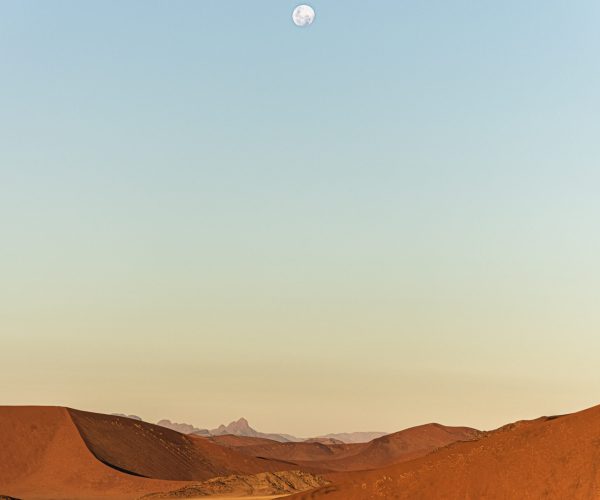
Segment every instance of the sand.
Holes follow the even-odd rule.
[[[324,499],[331,500],[394,499],[495,499],[535,500],[540,499],[572,500],[600,498],[600,406],[570,415],[518,422],[484,434],[479,440],[451,444],[419,459],[371,471],[344,473],[331,478],[334,484],[319,489],[291,496],[293,500]]]
[[[84,442],[66,409],[57,407],[2,407],[0,413],[0,476],[1,494],[19,498],[36,499],[55,498],[68,499],[133,498],[141,494],[168,488],[180,487],[186,483],[149,479],[126,474],[107,466],[94,457]]]
[[[257,459],[207,441],[198,440],[161,427],[121,417],[84,412],[58,407],[0,407],[0,494],[29,499],[135,499],[147,494],[179,489],[199,481],[234,474],[242,475],[291,469],[296,465],[265,459]]]
[[[449,427],[433,424],[415,427],[361,444],[280,443],[265,439],[222,437],[214,440],[191,436],[130,419],[54,407],[0,407],[0,494],[29,499],[136,499],[151,494],[155,498],[192,498],[203,492],[216,493],[211,498],[280,498],[284,492],[314,489],[286,497],[294,500],[433,499],[566,499],[600,498],[600,410],[599,406],[578,413],[517,422],[490,432],[482,432],[464,427]],[[239,496],[250,493],[258,496]]]

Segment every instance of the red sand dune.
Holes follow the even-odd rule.
[[[53,407],[0,407],[0,495],[30,499],[130,499],[157,492],[175,492],[167,497],[214,487],[244,490],[252,474],[252,491],[264,491],[273,475],[256,473],[299,470],[280,477],[323,471],[332,484],[290,497],[297,500],[325,498],[329,500],[398,499],[591,499],[600,497],[600,412],[599,406],[576,414],[519,422],[485,433],[466,428],[446,427],[436,424],[415,427],[362,444],[280,443],[268,439],[226,436],[211,439],[184,435],[164,428],[125,418]],[[218,476],[218,481],[205,481]]]
[[[0,414],[0,494],[29,499],[44,498],[84,498],[88,499],[103,498],[133,498],[145,493],[183,486],[187,483],[152,480],[122,473],[103,464],[95,458],[85,444],[66,409],[55,407],[2,407]]]
[[[148,493],[170,491],[213,478],[233,475],[244,476],[260,473],[299,470],[306,472],[322,472],[355,470],[387,464],[430,451],[452,440],[461,439],[475,431],[467,429],[450,429],[439,426],[424,426],[404,431],[364,444],[325,444],[317,442],[283,443],[267,439],[226,435],[210,438],[181,434],[166,428],[123,417],[93,413],[57,407],[0,407],[0,494],[28,498],[135,498]]]
[[[0,407],[0,494],[23,498],[136,498],[143,494],[176,489],[188,485],[190,480],[200,481],[217,476],[287,470],[292,468],[289,464],[250,457],[202,439],[186,436],[164,428],[125,418],[53,407]]]
[[[421,458],[377,470],[329,475],[334,484],[309,492],[294,495],[289,499],[302,500],[325,498],[329,500],[406,499],[416,500],[443,499],[542,499],[571,500],[600,498],[600,406],[576,414],[518,422],[488,433],[476,441],[455,443]]]

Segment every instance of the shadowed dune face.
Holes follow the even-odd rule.
[[[165,428],[147,424],[130,419],[69,409],[68,411],[88,448],[98,460],[109,466],[130,474],[148,478],[178,480],[204,479],[220,473],[218,469],[194,447],[192,441],[183,435]]]
[[[241,454],[234,449],[224,447],[203,438],[187,435],[156,425],[113,416],[68,409],[68,410],[84,441],[94,456],[104,463],[120,470],[144,477],[171,480],[196,481],[233,474],[252,474],[268,471],[272,472],[290,469],[291,465],[280,461],[259,459]]]
[[[338,474],[333,478],[334,484],[310,492],[298,494],[290,498],[301,500],[324,498],[328,500],[355,500],[368,498],[397,499],[465,498],[508,499],[585,499],[600,498],[600,406],[586,411],[557,418],[543,418],[532,421],[517,422],[488,433],[476,441],[455,443],[419,459],[376,470]]]
[[[68,409],[68,410],[86,445],[98,460],[121,471],[147,478],[190,481],[206,479],[231,472],[240,460],[230,455],[230,469],[218,459],[224,458],[219,447],[215,445],[198,446],[192,438],[166,428],[129,419]]]

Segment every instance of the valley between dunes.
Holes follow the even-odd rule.
[[[572,414],[513,423],[493,431],[483,432],[466,427],[448,427],[437,424],[425,424],[381,437],[366,443],[341,443],[334,441],[279,442],[263,438],[227,435],[206,437],[187,434],[129,418],[87,412],[60,407],[32,407],[0,407],[0,495],[21,499],[136,499],[225,497],[230,498],[273,498],[287,496],[292,500],[324,499],[329,500],[380,499],[587,499],[600,498],[600,406]]]

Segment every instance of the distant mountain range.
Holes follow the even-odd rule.
[[[302,440],[291,435],[285,434],[263,433],[253,429],[245,418],[241,418],[236,421],[231,422],[227,426],[221,425],[216,429],[210,430],[210,435],[215,436],[230,435],[259,438],[268,439],[280,442],[297,442]]]
[[[305,441],[326,443],[331,445],[335,442],[350,443],[365,443],[377,438],[382,437],[388,433],[382,432],[363,432],[347,433],[329,434],[312,438],[299,438],[293,435],[277,433],[265,433],[258,431],[251,427],[247,419],[242,417],[238,420],[211,430],[199,428],[191,424],[183,423],[176,423],[166,419],[158,421],[157,425],[164,427],[186,434],[193,434],[207,437],[214,436],[233,435],[237,436],[267,439],[280,442],[301,442]]]

